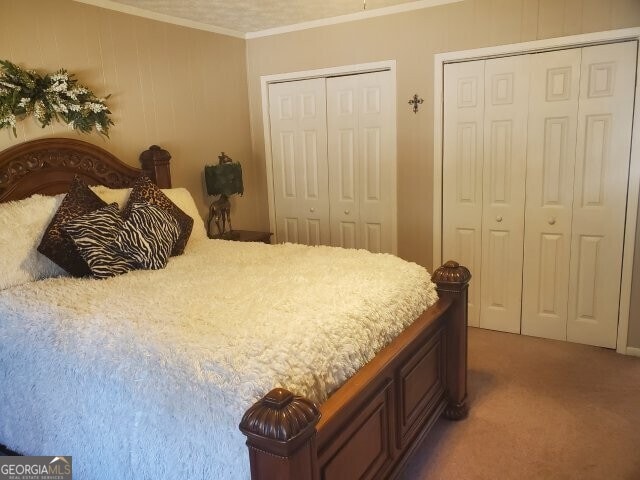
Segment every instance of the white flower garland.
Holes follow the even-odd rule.
[[[65,122],[70,128],[88,133],[94,129],[101,134],[108,136],[108,129],[113,123],[109,117],[111,113],[105,102],[108,97],[98,98],[87,88],[78,84],[73,75],[62,69],[53,74],[41,75],[32,70],[25,70],[10,62],[0,60],[0,129],[11,128],[16,136],[16,121],[32,114],[44,129],[54,119]]]

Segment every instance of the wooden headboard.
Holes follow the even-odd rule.
[[[79,140],[67,138],[46,138],[26,142],[9,148],[0,153],[0,202],[23,199],[33,194],[53,195],[66,192],[69,184],[75,175],[79,175],[90,185],[104,185],[111,188],[129,188],[140,175],[146,175],[161,188],[171,188],[170,162],[171,156],[166,150],[154,145],[140,154],[141,169],[129,166],[110,153],[98,146]]]

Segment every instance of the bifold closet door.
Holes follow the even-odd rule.
[[[308,244],[309,245],[330,244],[328,177],[326,121],[326,101],[325,78],[271,84],[269,88],[269,106],[271,129],[271,142],[273,169],[273,181],[276,217],[276,232],[278,241]]]
[[[569,272],[571,253],[571,236],[576,139],[580,77],[581,48],[530,55],[530,87],[528,113],[527,163],[522,313],[522,334],[565,340],[568,309]]]
[[[482,219],[483,171],[484,74],[485,60],[447,64],[444,68],[444,102],[445,108],[443,136],[443,211],[442,250],[443,260],[455,259],[469,268],[473,276],[469,285],[468,308],[468,324],[474,326],[480,326],[480,280],[482,249]]]
[[[608,347],[616,346],[634,98],[637,42],[618,43],[446,65],[444,71],[443,193],[443,258],[459,258],[472,267],[474,278],[470,291],[469,324],[487,328]]]
[[[637,41],[582,48],[582,56],[574,189],[567,339],[571,341],[612,348],[616,346],[623,247],[633,112],[637,49]]]
[[[444,100],[445,104],[443,142],[443,259],[456,258],[469,267],[474,274],[469,290],[469,325],[510,332],[520,332],[522,270],[528,94],[528,57],[522,56],[445,65]]]
[[[393,252],[393,202],[392,197],[395,193],[394,135],[392,106],[391,71],[370,73],[327,78],[327,122],[330,219],[331,241],[333,245],[349,248],[363,248],[373,252]]]
[[[483,177],[481,294],[480,327],[515,333],[520,333],[522,272],[523,264],[524,220],[528,100],[529,84],[529,55],[523,55],[489,60],[485,62],[484,156]]]

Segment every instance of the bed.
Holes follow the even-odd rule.
[[[47,279],[0,291],[0,312],[6,312],[0,340],[1,383],[0,443],[23,454],[74,454],[74,469],[89,458],[72,452],[43,451],[77,444],[93,451],[91,478],[115,478],[123,464],[130,470],[127,478],[139,478],[132,470],[152,468],[155,475],[186,472],[189,478],[313,479],[392,478],[400,473],[408,457],[441,415],[456,421],[466,416],[466,339],[468,270],[451,260],[431,275],[435,286],[421,277],[423,269],[390,256],[297,245],[234,244],[226,241],[201,239],[159,272],[133,272],[109,282],[83,279]],[[155,145],[140,155],[141,169],[132,168],[97,146],[76,140],[51,138],[27,142],[0,152],[0,203],[25,198],[35,193],[54,195],[63,192],[75,174],[91,184],[117,189],[128,188],[143,173],[162,188],[171,188],[170,154]],[[222,327],[207,318],[207,308],[222,308],[224,295],[215,296],[217,278],[202,283],[199,267],[217,255],[226,261],[218,266],[226,296],[249,300],[233,304],[238,313]],[[64,383],[71,375],[79,392],[67,392],[55,402],[37,391],[47,378]],[[365,311],[370,321],[351,339],[345,329],[353,315],[346,305]],[[141,302],[134,310],[146,312],[135,322],[122,316],[132,302]],[[409,286],[398,291],[387,288],[386,276],[395,276]],[[101,314],[104,303],[122,303],[112,318]],[[358,369],[335,367],[348,357],[360,357]],[[280,300],[279,289],[290,290],[299,301]],[[40,343],[34,356],[22,357],[27,344]],[[230,353],[217,343],[226,337],[237,349]],[[54,417],[58,439],[46,423]],[[67,312],[81,308],[83,315],[71,317]],[[249,277],[250,287],[239,284],[241,277]],[[300,315],[308,317],[309,324],[295,321]],[[330,336],[343,337],[341,342],[328,342]],[[171,321],[161,315],[172,308]],[[161,303],[162,296],[171,298],[169,306]],[[388,328],[383,320],[398,317]],[[246,436],[247,453],[243,451],[242,435]],[[9,385],[8,380],[22,382],[21,386]],[[9,389],[25,389],[19,396]],[[195,299],[183,299],[189,290]]]

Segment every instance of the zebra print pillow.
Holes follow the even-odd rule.
[[[79,252],[90,268],[93,278],[107,278],[122,274],[135,269],[137,264],[125,255],[120,252],[115,243],[116,237],[123,227],[124,221],[120,215],[117,202],[71,220],[62,225],[63,230],[71,237]]]
[[[172,215],[161,208],[147,203],[132,202],[129,216],[115,240],[116,247],[126,256],[136,262],[139,268],[146,269],[160,269],[165,268],[169,257],[181,233],[181,229],[179,223]]]
[[[179,223],[181,230],[180,236],[173,248],[172,255],[180,255],[183,253],[193,228],[194,219],[188,215],[179,208],[146,176],[141,176],[136,181],[131,191],[127,205],[123,212],[124,218],[128,219],[132,204],[138,202],[152,204],[161,208],[172,215]]]

